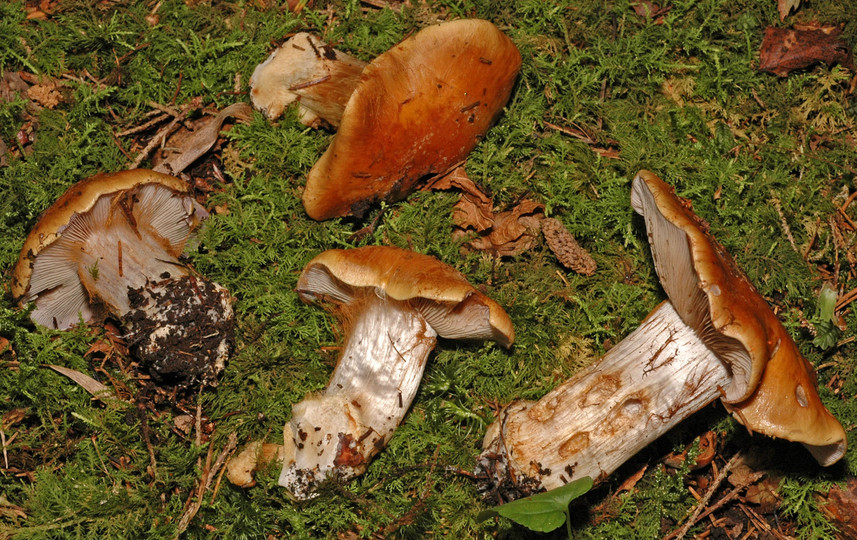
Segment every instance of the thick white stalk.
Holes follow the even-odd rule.
[[[476,472],[487,474],[486,490],[511,491],[513,496],[552,489],[583,476],[603,479],[640,450],[687,417],[719,397],[731,380],[731,375],[725,366],[681,319],[669,302],[664,302],[650,314],[640,327],[614,347],[597,363],[550,392],[537,402],[525,401],[513,403],[501,412],[497,421],[488,428]]]
[[[308,398],[294,406],[291,420],[284,428],[285,458],[279,481],[296,500],[312,497],[317,484],[329,477],[344,479],[362,474],[373,456],[384,448],[398,425],[404,417],[415,395],[428,357],[436,342],[436,334],[419,313],[406,303],[372,295],[359,301],[359,311],[352,308],[353,317],[344,349],[327,388],[318,396]]]

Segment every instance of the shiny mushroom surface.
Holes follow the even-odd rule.
[[[719,243],[710,236],[707,225],[692,212],[689,202],[675,196],[673,189],[649,171],[641,171],[633,182],[632,205],[644,218],[658,276],[669,299],[653,311],[638,328],[587,369],[568,380],[536,402],[518,401],[504,408],[486,434],[476,472],[484,476],[483,490],[499,490],[512,497],[558,487],[583,475],[602,480],[641,449],[693,413],[719,397],[741,422],[752,430],[804,444],[821,465],[831,465],[844,455],[847,439],[840,423],[820,404],[810,364],[797,353],[797,348],[769,307]]]
[[[373,246],[323,252],[308,263],[298,281],[297,290],[304,301],[330,303],[346,324],[346,339],[335,369],[325,389],[293,406],[291,421],[284,427],[283,469],[278,481],[294,499],[312,498],[319,483],[329,478],[344,480],[363,473],[372,457],[383,449],[404,417],[416,394],[428,357],[438,338],[472,340],[493,340],[507,348],[514,342],[514,332],[510,318],[498,304],[478,291],[457,271],[432,257],[393,247]]]

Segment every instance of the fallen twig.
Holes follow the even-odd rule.
[[[226,445],[216,459],[212,465],[211,458],[213,454],[213,446],[210,442],[209,450],[206,459],[206,464],[199,482],[195,499],[186,510],[179,521],[177,532],[174,538],[177,540],[186,529],[201,507],[204,494],[209,488],[215,476],[219,477],[218,473],[222,468],[227,459],[235,450],[237,446],[237,433],[233,432],[228,436]]]
[[[682,527],[666,536],[663,540],[682,540],[690,529],[699,519],[710,499],[726,477],[729,471],[738,462],[740,454],[740,452],[732,457],[717,474],[712,482],[711,486],[699,502],[691,515]]]

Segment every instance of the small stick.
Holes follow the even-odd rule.
[[[5,467],[4,468],[8,469],[9,467],[7,448],[7,443],[4,430],[2,425],[2,421],[0,421],[0,443],[2,443],[2,447]]]
[[[735,454],[717,474],[709,489],[699,502],[691,516],[682,527],[662,539],[665,540],[682,540],[690,529],[697,521],[704,508],[708,503],[715,492],[726,477],[729,470],[737,463],[740,452]]]
[[[178,125],[180,118],[176,117],[154,137],[138,155],[132,163],[130,168],[137,168],[166,138],[169,135],[179,127]]]
[[[206,464],[201,477],[196,495],[196,499],[187,509],[180,519],[175,537],[173,537],[177,540],[186,529],[201,507],[204,493],[208,490],[211,485],[213,479],[221,469],[226,470],[223,466],[227,459],[235,450],[237,446],[237,433],[233,432],[228,436],[226,445],[212,464],[211,460],[213,453],[213,444],[209,443],[210,444],[206,459]],[[218,476],[218,486],[220,480]]]
[[[781,220],[781,224],[785,234],[794,251],[800,254],[793,236],[782,209],[781,204],[778,198],[774,194],[771,190],[772,201],[777,212]]]
[[[147,130],[151,127],[168,119],[171,115],[164,113],[157,114],[160,111],[156,111],[157,116],[146,122],[142,124],[137,126],[120,132],[116,134],[117,137],[121,137]]]

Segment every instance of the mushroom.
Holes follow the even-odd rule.
[[[283,468],[278,481],[294,499],[312,498],[319,483],[327,478],[346,479],[363,473],[373,456],[383,449],[404,417],[415,395],[429,355],[438,336],[449,339],[493,340],[508,348],[515,340],[511,320],[498,304],[472,287],[460,273],[432,257],[392,247],[375,246],[343,250],[336,249],[323,252],[308,263],[298,281],[297,291],[305,302],[331,302],[346,325],[346,341],[328,385],[322,392],[308,397],[293,407],[291,420],[284,428]]]
[[[340,127],[331,144],[309,173],[303,197],[303,204],[309,216],[318,221],[348,214],[361,218],[373,202],[401,200],[414,190],[417,184],[428,177],[446,172],[465,158],[496,119],[508,99],[521,64],[521,57],[513,42],[490,22],[477,19],[464,19],[427,27],[404,40],[366,66],[345,108]]]
[[[644,216],[657,272],[669,300],[652,311],[636,330],[607,352],[603,358],[535,402],[519,401],[504,408],[486,433],[476,472],[486,475],[483,490],[499,490],[513,497],[560,486],[585,475],[602,480],[631,456],[694,412],[720,397],[736,419],[752,431],[803,443],[821,465],[831,465],[845,454],[846,440],[843,428],[820,402],[812,366],[803,358],[774,313],[721,246],[708,233],[708,225],[692,213],[689,201],[676,197],[672,189],[654,174],[642,170],[633,182],[632,207]]]
[[[146,170],[138,169],[109,174],[100,174],[74,184],[42,214],[24,243],[12,276],[12,295],[22,306],[33,302],[32,320],[42,326],[65,330],[79,323],[97,323],[110,314],[123,322],[135,354],[156,380],[181,387],[197,384],[216,385],[216,375],[223,369],[233,338],[233,314],[230,295],[223,287],[195,275],[179,258],[189,237],[207,213],[190,195],[188,185],[178,178]]]
[[[300,121],[307,126],[316,127],[325,124],[335,127],[339,126],[346,103],[357,85],[366,63],[333,48],[311,34],[301,32],[291,37],[254,70],[250,80],[252,104],[272,120],[278,118],[289,104],[298,102]]]

